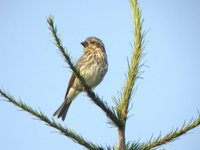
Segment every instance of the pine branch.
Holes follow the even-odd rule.
[[[198,116],[194,121],[193,119],[187,124],[184,123],[180,129],[176,128],[178,129],[173,130],[169,133],[163,137],[161,139],[161,135],[153,140],[151,140],[146,144],[145,144],[144,148],[141,149],[144,150],[149,150],[156,147],[160,146],[169,142],[171,142],[175,140],[179,137],[183,135],[189,131],[200,125],[200,115],[198,115]]]
[[[125,129],[127,116],[129,105],[131,99],[133,88],[137,79],[138,78],[140,73],[139,70],[141,67],[140,63],[142,55],[142,50],[144,34],[142,34],[142,26],[141,11],[138,6],[137,0],[130,0],[130,4],[132,9],[133,14],[134,26],[135,38],[134,43],[133,54],[132,54],[130,63],[128,63],[128,65],[129,67],[127,80],[126,80],[124,88],[122,92],[122,96],[121,101],[118,101],[117,106],[117,113],[122,121],[123,123],[123,127],[118,129],[119,137],[119,141],[120,145],[119,146],[119,150],[124,150],[125,144]]]
[[[141,150],[143,146],[143,144],[139,143],[139,141],[135,142],[127,142],[126,146],[126,150]]]
[[[46,123],[46,125],[47,125],[56,129],[62,133],[64,135],[70,138],[75,142],[78,143],[86,148],[90,150],[103,150],[105,149],[100,146],[98,146],[89,141],[85,139],[84,138],[73,131],[72,130],[62,126],[62,125],[56,122],[52,119],[49,119],[46,115],[41,112],[39,112],[35,110],[21,101],[19,101],[15,100],[12,96],[2,90],[0,90],[0,96],[4,97],[6,100],[6,101],[11,103],[25,111],[28,112],[40,120]]]
[[[137,0],[130,0],[130,2],[133,14],[134,14],[133,21],[134,19],[134,26],[135,38],[134,42],[133,55],[131,56],[131,60],[129,64],[128,76],[126,81],[125,84],[122,96],[121,106],[121,113],[124,120],[126,120],[127,113],[128,109],[132,94],[133,88],[137,79],[139,76],[140,71],[138,70],[141,68],[140,63],[142,56],[142,48],[144,35],[142,33],[142,26],[141,15],[141,11],[138,7]]]
[[[72,62],[70,56],[68,52],[62,45],[62,43],[60,39],[57,34],[57,29],[54,23],[53,17],[50,16],[47,20],[48,24],[49,24],[49,28],[51,31],[55,41],[55,45],[56,45],[59,51],[64,58],[65,62],[69,65],[70,69],[74,72],[75,76],[80,80],[83,86],[84,87],[87,94],[93,102],[103,110],[106,114],[112,124],[118,127],[121,127],[122,125],[122,123],[120,119],[118,119],[118,118],[114,111],[109,108],[106,102],[100,99],[98,95],[94,93],[91,89],[86,83],[84,79],[77,70],[75,66]]]

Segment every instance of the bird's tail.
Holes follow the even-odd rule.
[[[66,102],[65,100],[62,104],[56,111],[53,115],[53,116],[57,116],[57,118],[60,118],[61,117],[64,122],[67,113],[70,105],[71,105],[71,102],[66,103]]]
[[[73,100],[80,92],[73,88],[70,88],[69,91],[67,91],[64,101],[62,104],[53,115],[53,116],[57,116],[57,118],[62,118],[63,122],[64,121],[69,108]]]

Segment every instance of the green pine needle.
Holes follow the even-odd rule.
[[[150,150],[150,149],[158,147],[165,144],[173,141],[177,139],[181,136],[186,134],[186,133],[200,125],[200,116],[198,113],[198,117],[194,120],[195,119],[191,119],[191,120],[187,125],[185,121],[182,126],[182,127],[176,129],[171,131],[171,132],[162,137],[161,136],[161,135],[156,138],[151,138],[151,140],[145,144],[144,148],[141,149],[144,150]]]
[[[134,21],[134,29],[135,34],[134,47],[132,47],[133,51],[133,56],[132,54],[130,62],[128,62],[128,71],[127,80],[125,81],[125,85],[122,92],[122,98],[120,102],[117,107],[118,107],[117,110],[120,111],[121,111],[122,117],[126,122],[127,116],[129,104],[131,100],[132,92],[136,81],[139,77],[141,72],[140,71],[141,66],[144,66],[140,64],[142,56],[143,56],[143,51],[144,35],[142,29],[142,25],[143,21],[141,15],[141,11],[138,7],[137,0],[130,0],[131,7],[134,15],[133,19]]]
[[[74,141],[87,148],[91,150],[101,150],[105,149],[100,146],[98,146],[89,141],[85,139],[74,131],[65,127],[64,127],[59,123],[58,123],[53,119],[49,119],[45,114],[40,111],[39,112],[35,110],[26,104],[24,102],[15,100],[11,95],[7,93],[2,90],[0,90],[0,96],[4,97],[6,101],[11,103],[25,111],[28,112],[40,120],[46,123],[46,125],[47,125],[56,129],[62,133],[64,135],[65,135],[70,138]]]

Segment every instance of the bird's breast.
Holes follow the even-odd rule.
[[[93,88],[95,87],[101,82],[105,75],[107,71],[107,62],[103,57],[99,57],[99,55],[93,54],[95,55],[90,55],[90,59],[89,57],[87,62],[86,60],[83,65],[80,68],[80,72],[81,74],[84,78],[86,82],[89,86]]]

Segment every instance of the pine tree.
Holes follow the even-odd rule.
[[[0,96],[4,98],[7,101],[11,103],[25,111],[31,114],[44,122],[49,126],[56,129],[69,138],[73,141],[86,148],[90,150],[146,150],[155,149],[160,146],[172,141],[183,135],[187,132],[200,125],[200,115],[196,119],[192,119],[190,123],[185,123],[180,127],[174,130],[163,136],[156,137],[152,138],[147,142],[127,142],[125,133],[126,129],[126,124],[130,107],[131,99],[135,84],[138,78],[140,78],[141,71],[140,70],[143,65],[141,62],[142,56],[143,58],[144,40],[145,33],[143,30],[143,21],[142,17],[141,10],[138,6],[137,0],[130,0],[130,4],[132,9],[133,15],[134,32],[135,34],[133,51],[132,54],[131,59],[128,64],[128,69],[127,78],[124,85],[123,89],[119,97],[115,97],[115,106],[110,106],[95,93],[86,83],[83,78],[77,70],[74,64],[72,63],[71,58],[67,49],[63,47],[60,37],[58,35],[57,29],[54,23],[54,20],[52,16],[48,17],[47,20],[50,30],[53,36],[57,47],[59,52],[69,66],[69,67],[79,79],[84,87],[88,97],[96,106],[104,112],[108,119],[110,124],[118,129],[118,135],[119,139],[118,145],[101,146],[92,142],[81,136],[73,130],[65,127],[61,124],[57,122],[53,119],[49,119],[45,114],[40,111],[37,111],[23,102],[15,100],[11,95],[3,90],[0,90]]]

